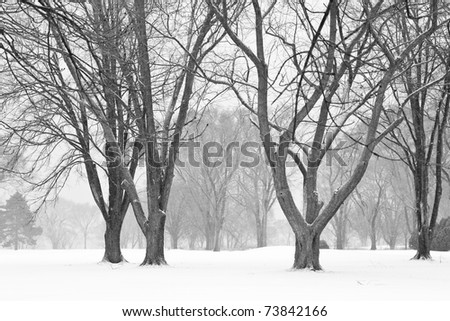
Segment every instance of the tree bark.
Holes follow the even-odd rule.
[[[309,269],[315,271],[322,270],[321,266],[319,262],[319,253],[320,233],[315,233],[312,229],[308,229],[307,233],[297,234],[296,241],[293,269]]]
[[[263,230],[262,223],[259,217],[255,217],[256,219],[256,234],[257,244],[257,248],[263,247]]]
[[[376,246],[377,241],[376,228],[376,215],[373,215],[370,226],[370,234],[371,246],[370,250],[377,250],[377,244]]]
[[[413,258],[411,259],[422,259],[424,260],[431,259],[430,249],[431,245],[431,240],[428,225],[424,224],[419,230],[418,239],[418,247],[417,252]]]
[[[345,248],[347,235],[347,229],[346,222],[347,222],[346,218],[343,213],[342,209],[341,208],[339,215],[338,213],[335,217],[335,221],[336,245],[336,249],[337,249],[341,250]]]
[[[121,252],[120,239],[120,235],[122,223],[118,220],[111,220],[108,222],[106,222],[106,228],[104,237],[105,241],[105,251],[104,256],[102,261],[112,263],[120,263],[125,261]]]
[[[166,265],[167,263],[164,256],[164,231],[166,216],[160,209],[157,213],[155,213],[148,218],[152,220],[152,222],[148,221],[145,224],[146,251],[145,258],[141,265]]]

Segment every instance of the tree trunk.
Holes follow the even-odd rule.
[[[174,249],[178,249],[178,236],[174,235],[171,235],[171,248]]]
[[[416,255],[411,259],[422,259],[424,260],[431,259],[430,249],[431,245],[431,240],[428,225],[424,224],[423,224],[421,229],[419,230],[418,239],[418,247]]]
[[[397,237],[394,235],[390,237],[389,240],[388,245],[389,243],[390,250],[395,250],[397,241]]]
[[[267,225],[268,215],[268,211],[266,211],[263,213],[262,222],[262,229],[261,234],[262,232],[261,239],[261,247],[266,247],[267,245]]]
[[[257,232],[257,248],[266,247],[267,245],[267,237],[263,230],[262,229]]]
[[[376,222],[376,215],[373,215],[372,220],[371,218],[370,233],[371,246],[370,250],[376,250],[377,248],[376,241],[377,243]]]
[[[105,251],[103,259],[104,262],[115,263],[119,263],[124,261],[121,251],[120,241],[121,223],[114,220],[110,222],[106,222],[106,229],[104,237],[105,241]]]
[[[389,243],[390,249],[391,250],[395,250],[395,242],[390,241],[392,242]]]
[[[319,261],[319,249],[320,233],[315,233],[309,229],[307,232],[302,234],[296,232],[296,242],[295,251],[294,262],[293,269],[309,269],[315,271],[322,270]]]
[[[211,238],[210,238],[208,234],[205,239],[205,250],[209,250],[208,251],[213,249]]]
[[[341,234],[340,231],[338,231],[336,239],[336,249],[340,250],[344,249],[344,242]]]
[[[256,224],[256,234],[257,248],[263,247],[263,239],[262,223],[259,217],[255,216]]]
[[[371,242],[371,246],[370,250],[377,250],[377,248],[376,241],[377,243],[376,237],[376,233],[373,233],[371,230],[370,238]]]
[[[338,217],[342,215],[342,213],[341,213],[337,216],[336,225],[336,249],[341,250],[343,250],[345,246],[346,240],[346,221],[344,217]]]
[[[344,249],[346,245],[347,231],[347,219],[346,215],[347,205],[342,205],[346,208],[342,207],[339,209],[339,213],[337,213],[333,219],[334,221],[334,227],[336,238],[336,249],[340,250]]]
[[[167,265],[164,255],[164,233],[165,221],[166,217],[164,213],[158,210],[158,213],[154,214],[149,217],[152,221],[146,222],[145,230],[146,246],[146,255],[144,260],[141,265]]]
[[[205,249],[208,250],[213,250],[214,246],[214,223],[208,211],[205,216],[206,221],[205,228]]]
[[[214,231],[214,244],[213,251],[215,252],[219,252],[221,249],[221,240],[220,236],[221,232],[219,227],[216,226],[215,230]]]
[[[195,247],[196,237],[191,236],[189,239],[189,250],[195,250]]]
[[[212,229],[206,231],[205,240],[205,249],[208,250],[213,250],[214,246],[214,235]]]
[[[87,249],[87,232],[85,232],[84,234],[83,232],[84,242],[84,249]]]
[[[60,242],[53,240],[55,239],[50,239],[51,240],[52,248],[53,249],[58,249],[59,247],[58,243]]]
[[[268,212],[262,214],[261,218],[257,217],[256,218],[256,230],[257,244],[257,248],[266,247],[267,245],[267,216]]]
[[[267,247],[267,229],[266,229],[262,231],[261,242],[261,247]]]

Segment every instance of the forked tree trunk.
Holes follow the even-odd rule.
[[[308,231],[305,233],[296,233],[296,242],[293,269],[309,269],[315,271],[322,270],[319,260],[319,253],[320,233],[315,233],[312,231]]]
[[[416,255],[411,259],[422,259],[424,260],[431,259],[430,249],[431,245],[431,241],[428,224],[426,226],[425,223],[419,231],[418,238],[418,246]]]
[[[144,260],[141,265],[166,265],[167,263],[164,256],[164,232],[166,216],[161,211],[149,217],[153,222],[147,222],[145,227],[146,249],[146,255]]]
[[[104,256],[102,261],[112,263],[120,263],[124,261],[123,256],[121,252],[120,239],[121,226],[122,226],[121,222],[113,221],[111,222],[106,222],[106,229],[104,237],[105,241],[105,251]]]

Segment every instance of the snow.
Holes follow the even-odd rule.
[[[244,251],[222,252],[168,250],[165,255],[170,266],[158,267],[142,267],[138,265],[144,257],[144,250],[124,250],[124,256],[130,263],[118,264],[98,263],[104,253],[100,250],[0,250],[0,301],[76,301],[81,300],[167,302],[199,303],[240,302],[274,304],[278,302],[321,302],[338,300],[343,301],[384,301],[389,303],[413,300],[449,300],[450,273],[450,252],[432,252],[433,261],[411,261],[414,251],[390,250],[369,251],[365,250],[321,250],[321,263],[325,270],[321,272],[291,270],[294,249],[290,247],[271,247]]]
[[[433,261],[410,261],[415,251],[374,251],[354,250],[350,251],[322,250],[320,255],[324,272],[294,271],[290,269],[294,250],[290,247],[269,247],[269,248],[230,252],[226,251],[221,252],[168,250],[165,255],[170,266],[162,267],[142,267],[138,265],[144,256],[144,250],[124,250],[124,256],[131,263],[117,264],[98,263],[104,253],[100,250],[42,250],[0,251],[0,283],[3,289],[0,293],[0,300],[93,300],[97,299],[114,300],[133,299],[186,300],[201,301],[230,299],[230,293],[235,300],[253,300],[290,298],[294,296],[316,299],[331,299],[370,300],[402,300],[417,299],[416,289],[422,289],[423,296],[431,300],[447,298],[450,284],[450,252],[432,252]],[[157,286],[158,291],[147,291]],[[211,294],[211,288],[216,290]]]

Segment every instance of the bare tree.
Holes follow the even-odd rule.
[[[145,238],[142,232],[137,224],[135,219],[132,213],[132,210],[129,210],[129,213],[125,216],[124,221],[122,226],[121,237],[121,244],[126,248],[131,248],[135,249],[136,248],[141,249],[145,248]]]
[[[276,199],[273,181],[269,166],[265,161],[264,155],[260,144],[256,143],[258,140],[257,129],[249,122],[243,129],[243,134],[242,141],[246,144],[244,150],[248,153],[253,153],[256,163],[249,163],[248,166],[240,168],[238,173],[236,190],[233,196],[233,200],[238,203],[244,208],[246,212],[250,213],[253,217],[256,235],[256,247],[267,247],[268,215]]]
[[[94,199],[106,222],[105,243],[105,260],[116,263],[123,260],[120,250],[120,232],[127,209],[131,205],[140,227],[147,239],[147,252],[143,264],[164,264],[164,234],[165,214],[174,172],[174,166],[187,113],[194,91],[195,70],[217,41],[212,12],[203,13],[204,3],[198,2],[184,5],[96,0],[88,3],[68,4],[58,1],[23,2],[17,12],[9,15],[1,34],[4,41],[3,52],[16,86],[2,102],[18,102],[22,99],[28,101],[28,107],[1,124],[27,145],[38,146],[47,151],[38,160],[44,160],[60,141],[66,143],[67,151],[54,171],[40,185],[50,185],[49,190],[62,183],[73,166],[83,162]],[[134,180],[141,156],[145,161],[148,215],[144,212]],[[106,175],[108,201],[105,200],[99,167]],[[18,124],[12,119],[25,119],[25,115],[33,115],[32,121]],[[165,42],[161,44],[161,39],[172,42],[170,46]],[[195,28],[197,21],[202,21],[199,28]],[[156,75],[149,72],[153,65]],[[173,9],[176,15],[167,15]],[[170,47],[171,53],[164,52]]]
[[[275,1],[265,6],[256,0],[252,0],[250,5],[231,9],[225,0],[221,5],[208,1],[229,37],[255,68],[242,72],[243,79],[235,80],[235,72],[219,82],[231,88],[244,105],[257,115],[261,138],[272,170],[278,201],[297,238],[294,268],[320,270],[319,255],[319,239],[322,231],[363,177],[374,149],[378,143],[402,121],[401,115],[391,122],[380,134],[377,130],[390,83],[397,75],[411,51],[433,34],[441,25],[437,20],[437,1],[432,1],[429,10],[429,28],[423,33],[405,42],[397,43],[385,38],[387,22],[395,15],[408,15],[405,6],[392,5],[382,2],[363,1],[357,6],[352,6],[350,2],[329,1],[323,13],[319,16],[320,24],[316,28],[312,22],[313,11],[305,4],[288,1],[281,3]],[[368,116],[367,128],[364,139],[357,140],[363,147],[352,175],[334,194],[327,204],[321,202],[317,188],[317,174],[323,158],[330,149],[334,140],[351,122],[356,112],[364,111]],[[312,145],[302,148],[309,157],[304,165],[299,157],[294,156],[304,177],[304,196],[303,203],[306,210],[303,217],[295,202],[287,181],[285,165],[291,146],[297,144],[296,129],[306,130],[306,124],[312,125]],[[288,80],[288,85],[278,91],[278,96],[293,92],[295,99],[285,101],[294,107],[293,116],[284,129],[271,121],[270,116],[269,90],[276,86],[278,76]],[[271,68],[267,59],[267,46],[269,36],[279,40],[278,45],[284,47],[289,56],[277,68]],[[233,26],[229,19],[234,13],[248,10],[246,14],[254,20],[252,27]],[[257,109],[247,103],[237,87],[240,83],[257,94]],[[243,39],[250,28],[255,41],[254,45],[247,45]],[[257,75],[257,84],[250,84],[246,77],[253,69]],[[277,16],[287,20],[283,23],[275,23],[272,13],[277,10]],[[283,72],[283,66],[291,65],[296,73]],[[306,30],[302,35],[308,35],[300,40],[300,26]],[[272,128],[279,129],[276,137],[272,132]],[[360,85],[361,77],[366,80],[365,85]],[[338,89],[344,80],[346,88]],[[393,49],[398,50],[400,54],[393,54]],[[310,42],[306,47],[302,46],[306,41]],[[372,76],[364,77],[364,73]]]
[[[73,229],[78,232],[79,235],[81,235],[83,249],[88,249],[88,241],[90,236],[97,227],[98,229],[99,221],[101,215],[96,207],[91,206],[88,204],[75,204],[76,209],[75,213],[70,213],[69,221]]]
[[[17,105],[23,101],[22,108],[10,109],[8,117],[2,121],[2,125],[10,134],[12,139],[16,138],[22,148],[27,148],[29,154],[35,155],[30,172],[42,171],[35,185],[45,189],[44,200],[53,192],[57,193],[64,184],[71,170],[79,164],[84,166],[93,197],[106,222],[104,260],[115,263],[123,260],[120,248],[120,232],[124,214],[129,203],[120,182],[121,182],[114,157],[108,145],[103,149],[102,129],[106,133],[116,133],[117,139],[125,149],[125,132],[130,132],[130,127],[125,130],[126,118],[123,113],[114,111],[122,108],[118,100],[110,99],[115,88],[111,88],[111,78],[108,86],[103,78],[111,61],[101,60],[98,55],[105,51],[101,40],[104,35],[98,26],[99,14],[88,10],[86,6],[67,7],[61,2],[51,3],[45,1],[37,3],[24,2],[17,11],[5,20],[3,36],[4,43],[3,51],[13,83],[10,92],[2,96],[2,103]],[[139,155],[136,149],[126,171],[135,172]],[[108,201],[106,202],[101,182],[104,170],[107,176]],[[87,51],[79,48],[80,43],[86,44]],[[93,61],[92,67],[85,65],[86,60]],[[49,163],[48,159],[52,160],[50,170],[45,170]],[[103,102],[101,97],[110,97]],[[116,39],[114,35],[110,35],[111,40]],[[118,75],[108,75],[113,79]]]
[[[385,204],[385,194],[388,187],[388,183],[384,175],[385,171],[375,164],[370,174],[365,177],[365,179],[370,181],[357,188],[354,189],[353,200],[360,210],[360,213],[366,221],[369,228],[369,233],[371,244],[370,250],[376,250],[377,246],[378,236],[380,228],[379,224],[380,222],[380,214]]]
[[[169,234],[171,242],[171,249],[178,249],[180,239],[188,235],[188,221],[192,216],[192,212],[196,209],[193,200],[190,196],[189,187],[181,181],[175,181],[172,190],[172,196],[169,202],[167,213],[167,218],[166,229]]]
[[[146,163],[145,169],[146,173],[148,217],[143,211],[137,196],[132,189],[126,193],[137,202],[132,202],[135,215],[139,225],[145,235],[147,243],[146,254],[143,264],[165,264],[164,251],[164,231],[167,207],[175,169],[175,160],[178,156],[182,132],[187,120],[187,115],[193,92],[196,70],[207,53],[217,44],[217,40],[221,38],[214,28],[213,11],[209,8],[204,16],[197,10],[206,7],[202,2],[194,2],[191,8],[188,7],[189,21],[189,27],[186,40],[182,47],[186,50],[183,68],[176,79],[175,89],[172,93],[169,106],[163,116],[162,129],[161,135],[157,129],[158,119],[155,112],[153,85],[154,80],[150,68],[150,58],[148,45],[147,14],[153,12],[142,1],[134,0],[133,17],[132,24],[136,33],[137,51],[137,65],[139,72],[136,78],[139,82],[138,90],[141,94],[140,101],[141,109],[137,103],[138,97],[134,98],[134,105],[138,135],[139,140],[144,142],[143,147]],[[198,28],[194,29],[195,21],[201,21]],[[169,11],[163,11],[165,20]],[[173,120],[176,111],[177,114],[175,121]],[[180,94],[179,106],[177,106]]]
[[[354,167],[358,154],[358,145],[352,145],[354,146],[347,147],[339,151],[339,155],[345,162],[345,166],[336,161],[331,162],[324,170],[321,177],[319,177],[319,184],[324,192],[324,198],[329,200],[338,187],[342,185],[349,177]],[[339,210],[330,222],[331,230],[336,239],[336,249],[344,249],[347,244],[350,225],[350,218],[353,204],[349,201],[345,201]]]
[[[216,251],[220,251],[221,245],[221,234],[226,220],[228,204],[230,201],[230,196],[238,167],[239,155],[235,149],[240,146],[237,143],[240,133],[240,120],[235,113],[221,113],[216,110],[212,110],[203,116],[203,121],[209,124],[207,128],[196,134],[198,140],[196,143],[198,148],[193,149],[189,156],[192,159],[180,171],[190,188],[191,197],[194,199],[202,218],[202,229],[206,242],[206,249]]]
[[[60,201],[60,202],[48,205],[42,208],[38,216],[38,221],[43,230],[43,235],[49,239],[53,249],[67,249],[73,247],[77,235],[76,231],[72,228],[72,224],[70,223],[72,206],[64,201]]]
[[[406,123],[398,130],[391,133],[391,138],[388,145],[396,152],[399,158],[405,162],[412,174],[415,200],[414,208],[416,228],[419,237],[418,248],[415,259],[431,259],[430,246],[439,211],[442,192],[442,175],[444,136],[449,110],[450,57],[448,53],[448,29],[427,40],[408,53],[409,66],[397,81],[392,84],[395,89],[393,93],[398,104],[402,104],[402,113]],[[430,26],[429,16],[424,15],[425,8],[407,2],[406,7],[410,9],[409,15],[396,17],[395,22],[399,30],[398,41],[407,41],[425,32]],[[434,181],[434,193],[431,192],[433,178],[429,173],[433,170],[435,174]]]
[[[253,232],[254,228],[254,220],[248,213],[244,213],[243,207],[236,202],[230,202],[229,209],[229,213],[225,222],[223,229],[222,237],[224,245],[227,249],[234,250],[238,249],[240,250],[249,248],[253,246],[255,237]]]

